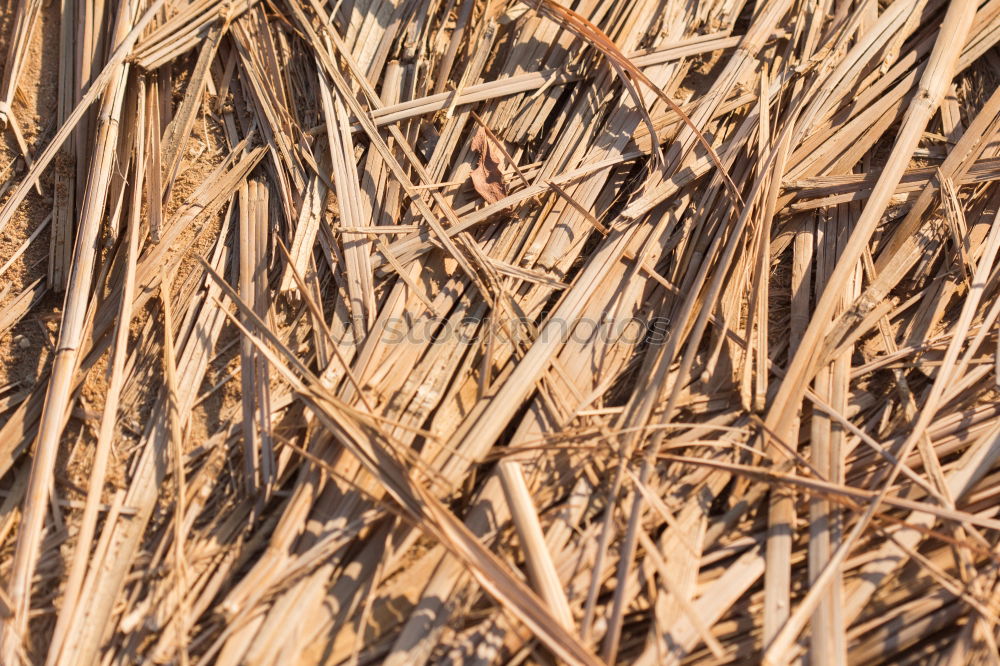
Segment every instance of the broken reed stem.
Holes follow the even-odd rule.
[[[575,623],[560,580],[547,547],[537,514],[532,502],[520,465],[517,461],[505,460],[498,463],[498,470],[505,494],[518,534],[531,580],[542,598],[548,605],[554,617],[569,631],[575,631]]]
[[[63,647],[63,639],[78,616],[77,602],[87,569],[87,564],[96,527],[98,508],[103,492],[117,419],[121,392],[125,379],[124,372],[135,288],[135,278],[139,247],[139,231],[142,211],[143,175],[146,169],[145,158],[145,137],[138,131],[132,170],[133,176],[121,297],[111,359],[110,380],[101,417],[86,499],[73,559],[64,593],[62,606],[51,641],[46,666],[53,666],[58,663]],[[137,127],[144,128],[146,117],[145,77],[139,77]]]
[[[186,540],[185,517],[186,494],[184,440],[180,410],[177,398],[178,388],[174,347],[174,320],[172,310],[172,280],[168,272],[162,272],[160,284],[160,297],[163,307],[164,329],[164,345],[163,360],[166,383],[170,440],[170,456],[173,463],[173,472],[176,497],[175,501],[173,542],[174,568],[177,584],[174,592],[177,596],[178,620],[176,624],[177,638],[176,649],[182,666],[189,664],[187,638],[189,630],[188,603],[184,592],[187,587],[187,565],[184,550]]]

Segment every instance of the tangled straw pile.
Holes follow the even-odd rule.
[[[1000,335],[1000,0],[759,0],[122,0],[10,0],[1,18],[0,191],[0,664],[235,664],[614,663],[996,663],[1000,601]]]

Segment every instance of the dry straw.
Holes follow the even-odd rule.
[[[982,663],[998,663],[1000,492],[1000,188],[1000,0],[763,0],[755,4],[721,0],[140,0],[88,2],[17,0],[0,9],[0,585],[0,664],[411,664]]]

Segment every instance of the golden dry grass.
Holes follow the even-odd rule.
[[[1000,589],[1000,87],[1000,0],[762,0],[758,4],[715,0],[11,0],[0,6],[0,575],[0,664],[551,664],[996,664]]]

